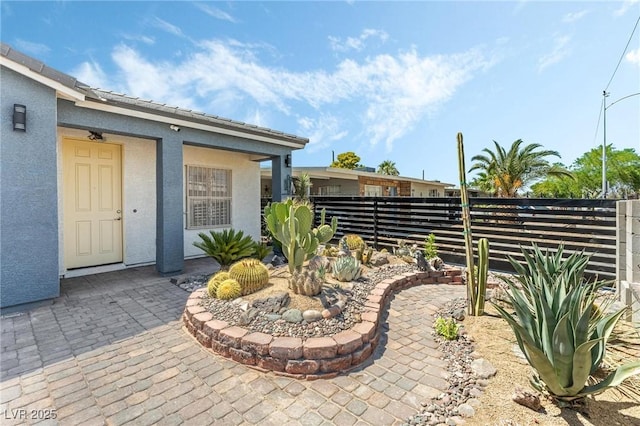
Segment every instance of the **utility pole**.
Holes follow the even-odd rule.
[[[607,189],[606,166],[606,113],[607,107],[606,103],[606,99],[610,93],[605,91],[603,93],[603,134],[602,159],[602,193],[601,197],[604,199],[607,195]]]

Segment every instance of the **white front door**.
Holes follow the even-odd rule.
[[[64,251],[66,269],[77,268],[123,262],[122,238],[122,195],[121,149],[119,145],[72,139],[63,139],[63,175]]]

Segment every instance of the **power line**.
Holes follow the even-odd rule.
[[[599,126],[602,115],[604,103],[604,99],[603,101],[600,110],[597,123],[596,130],[595,129],[593,144],[597,143],[596,142],[597,137],[599,128]]]
[[[631,41],[639,22],[640,22],[640,16],[639,16],[636,22],[628,41],[616,66],[612,76],[607,85],[605,89],[605,91],[608,89],[623,59]]]

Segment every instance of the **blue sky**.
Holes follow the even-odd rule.
[[[583,153],[602,144],[602,90],[610,92],[608,103],[640,91],[640,27],[635,33],[614,76],[614,71],[640,14],[639,0],[594,2],[475,1],[421,2],[82,2],[1,2],[1,41],[93,86],[263,126],[309,138],[307,149],[293,153],[294,166],[321,166],[330,164],[333,152],[356,151],[365,165],[375,167],[384,160],[393,160],[402,175],[458,183],[456,134],[463,131],[467,162],[495,140],[507,147],[517,138],[559,151],[565,164],[570,164]],[[607,108],[607,143],[640,151],[640,96],[633,96]]]

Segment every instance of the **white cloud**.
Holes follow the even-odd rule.
[[[621,8],[616,9],[613,13],[614,16],[621,16],[625,14],[635,6],[637,11],[638,7],[637,6],[639,2],[640,4],[640,0],[625,0],[620,7]]]
[[[218,8],[213,6],[210,4],[201,3],[197,3],[194,5],[210,16],[220,20],[224,20],[232,23],[236,23],[238,21],[234,17]]]
[[[132,41],[138,41],[148,45],[152,45],[155,44],[155,39],[152,37],[141,35],[137,35],[125,33],[121,35],[124,39]]]
[[[338,37],[329,36],[329,40],[332,50],[341,52],[345,52],[352,50],[360,51],[365,48],[365,42],[371,37],[377,38],[384,43],[388,39],[388,35],[385,31],[370,29],[366,29],[357,37],[348,37],[344,40]]]
[[[158,17],[155,17],[152,22],[152,25],[168,33],[181,37],[185,37],[183,31],[178,27],[166,21],[165,21]]]
[[[563,17],[562,21],[566,23],[573,23],[581,19],[589,13],[589,11],[587,10],[582,10],[578,12],[572,12],[568,13]]]
[[[539,58],[538,63],[538,71],[541,72],[545,70],[548,67],[559,62],[568,56],[570,52],[568,45],[571,39],[571,36],[556,36],[554,39],[554,45],[553,50],[549,53]]]
[[[35,56],[41,56],[46,54],[50,52],[51,50],[47,45],[39,43],[31,42],[26,40],[20,39],[16,39],[15,44],[16,49],[31,54]]]
[[[310,117],[302,117],[297,120],[300,127],[300,132],[310,139],[306,149],[310,152],[314,152],[320,149],[328,146],[332,143],[343,139],[348,135],[348,131],[344,129],[338,117],[325,113],[316,118]]]
[[[77,80],[90,86],[96,88],[100,88],[114,90],[115,88],[110,85],[109,80],[106,74],[98,63],[91,61],[93,62],[85,62],[81,64],[74,70],[71,73]]]
[[[388,149],[430,112],[452,97],[459,88],[477,72],[484,71],[493,64],[480,50],[472,50],[454,55],[422,56],[414,49],[405,52],[373,56],[361,61],[346,59],[338,63],[334,69],[321,69],[298,72],[266,65],[260,58],[260,53],[270,55],[269,46],[243,44],[236,41],[211,40],[199,43],[196,52],[170,61],[155,61],[145,58],[133,48],[122,45],[115,48],[112,57],[119,70],[115,76],[114,87],[124,87],[127,94],[175,105],[233,117],[248,116],[253,124],[264,125],[263,118],[248,111],[267,109],[273,114],[277,113],[295,117],[302,134],[311,138],[310,146],[322,147],[347,136],[347,123],[352,126],[355,122],[372,146],[383,142]],[[100,73],[90,68],[98,77]]]
[[[639,49],[629,51],[625,56],[626,60],[627,60],[633,64],[640,66],[640,48],[637,48]]]

